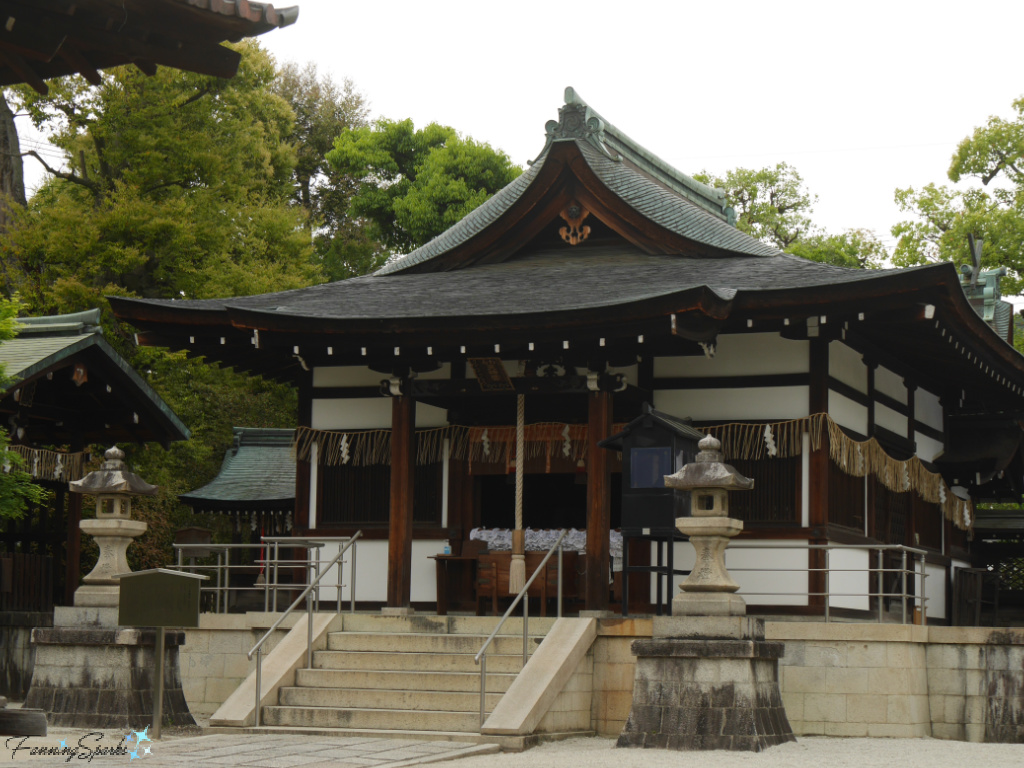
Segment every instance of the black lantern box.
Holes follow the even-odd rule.
[[[690,419],[676,417],[656,410],[646,403],[642,415],[632,421],[620,432],[600,442],[601,447],[621,451],[623,472],[621,528],[625,536],[673,535],[676,529],[675,518],[690,516],[690,498],[688,493],[678,493],[665,486],[664,479],[694,460],[699,450],[696,444],[706,436],[691,426]]]

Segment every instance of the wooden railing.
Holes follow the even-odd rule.
[[[16,553],[0,553],[0,611],[31,611],[48,612],[53,610],[53,557],[46,555]]]

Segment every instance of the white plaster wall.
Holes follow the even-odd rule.
[[[359,540],[356,544],[356,601],[361,602],[366,601],[385,602],[387,597],[388,540]],[[416,602],[436,602],[436,562],[428,557],[441,553],[445,544],[444,540],[413,540],[412,548],[411,601]],[[321,600],[335,601],[337,597],[337,566],[328,571],[322,582]],[[351,597],[351,549],[345,556],[342,573],[342,600],[346,608]],[[321,557],[322,562],[328,562],[337,554],[340,545],[327,543],[322,550]]]
[[[861,354],[839,341],[832,341],[829,346],[829,375],[834,378],[854,388],[863,394],[867,394],[867,377],[868,369],[863,360]]]
[[[314,367],[313,372],[313,387],[321,387],[378,386],[382,380],[389,378],[388,376],[364,366],[337,366],[333,367]],[[438,370],[417,374],[417,378],[426,379],[450,379],[450,367],[449,363],[444,363]]]
[[[946,601],[947,595],[946,572],[945,568],[938,565],[926,564],[925,569],[927,576],[924,595],[927,599],[927,615],[932,618],[941,619],[946,619]],[[921,594],[920,590],[915,594]]]
[[[923,435],[920,433],[915,433],[915,438],[917,445],[917,456],[924,461],[931,461],[944,450],[943,443]]]
[[[875,373],[875,389],[897,400],[902,403],[907,403],[907,391],[902,378],[883,366],[877,366]]]
[[[666,377],[748,376],[762,374],[805,373],[809,371],[809,345],[807,341],[787,340],[775,333],[753,333],[749,334],[730,334],[719,336],[715,357],[709,359],[705,356],[657,357],[654,361],[654,377]]]
[[[608,373],[613,374],[623,374],[625,377],[628,384],[635,386],[638,384],[638,365],[631,365],[633,366],[621,367],[608,367]]]
[[[830,607],[835,608],[844,608],[858,610],[869,610],[870,575],[868,571],[870,560],[870,551],[861,549],[832,549],[828,554],[829,576],[826,589],[830,594]]]
[[[830,390],[828,398],[828,408],[829,414],[835,422],[841,426],[855,431],[862,435],[866,435],[868,431],[868,411],[867,407],[857,403],[850,399],[840,394]]]
[[[352,430],[363,429],[391,429],[392,407],[390,398],[384,396],[376,398],[312,399],[312,428],[317,429],[333,430],[342,429]],[[447,426],[447,410],[422,403],[416,403],[416,426],[421,428]]]
[[[915,393],[915,420],[939,430],[944,429],[943,409],[938,396],[919,388]]]
[[[877,426],[883,427],[901,436],[907,435],[908,424],[907,417],[883,405],[875,403],[875,422]]]
[[[680,417],[690,417],[696,420],[786,419],[800,418],[808,415],[809,388],[805,386],[763,387],[736,389],[711,389],[657,390],[653,395],[655,408]]]
[[[808,560],[806,548],[787,548],[774,541],[743,540],[742,546],[731,546],[726,552],[726,564],[732,577],[740,586],[739,594],[748,604],[771,605],[807,605],[808,580],[807,575]],[[682,570],[692,570],[695,559],[694,547],[688,542],[675,542],[674,547],[674,568]],[[670,594],[673,598],[679,592],[679,585],[687,578],[681,575],[674,577]],[[652,543],[651,562],[656,562],[656,548]],[[652,575],[651,584],[651,596],[655,595],[656,584]]]

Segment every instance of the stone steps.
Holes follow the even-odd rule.
[[[432,733],[441,738],[454,738],[480,734],[480,667],[473,659],[498,622],[495,617],[383,616],[347,614],[343,618],[343,631],[329,633],[325,649],[313,653],[313,669],[296,671],[295,685],[280,688],[277,704],[262,708],[261,726],[271,729],[292,729],[298,732],[413,734],[419,737]],[[523,667],[522,619],[509,620],[488,648],[486,714],[493,710]],[[528,652],[533,653],[555,619],[534,619],[529,622]]]
[[[386,670],[368,671],[363,670],[301,669],[297,671],[296,685],[313,688],[351,688],[355,689],[372,688],[386,690],[400,690],[478,692],[480,683],[479,671],[469,673],[443,672],[391,671]],[[487,690],[499,693],[505,692],[515,679],[516,674],[492,672],[489,665],[487,676]]]

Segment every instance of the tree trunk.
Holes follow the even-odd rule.
[[[26,205],[22,158],[20,152],[20,145],[13,114],[2,91],[0,91],[0,195],[0,231],[6,231],[9,221],[9,207],[12,202],[22,206]]]

